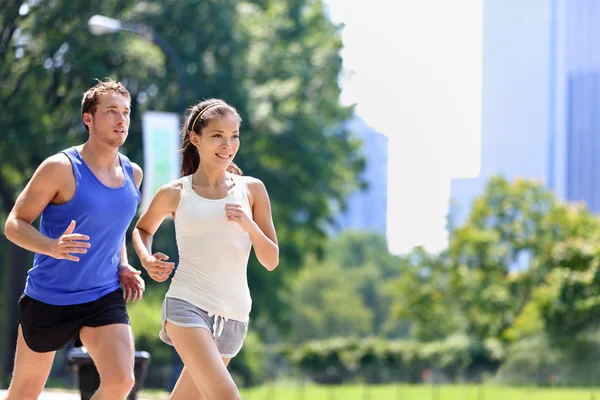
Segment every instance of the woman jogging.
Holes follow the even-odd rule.
[[[246,335],[252,302],[246,274],[250,251],[252,246],[260,263],[270,272],[278,266],[279,252],[267,189],[259,179],[243,176],[240,170],[232,161],[240,147],[240,116],[234,108],[221,100],[212,99],[201,102],[190,109],[182,130],[182,177],[160,188],[146,211],[139,220],[133,234],[134,246],[143,266],[154,280],[161,282],[167,280],[174,267],[165,254],[152,252],[152,238],[163,220],[170,215],[174,218],[179,258],[179,264],[163,303],[163,327],[159,335],[163,341],[174,346],[185,365],[170,398],[174,400],[186,398],[217,399],[240,399],[237,388],[226,368],[229,362],[240,350]]]

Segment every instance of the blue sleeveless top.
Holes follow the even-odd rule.
[[[39,232],[53,239],[60,237],[73,219],[77,223],[74,232],[89,236],[91,245],[86,254],[73,254],[81,260],[76,262],[35,253],[33,267],[29,270],[25,288],[25,294],[39,301],[54,305],[65,305],[78,304],[93,301],[119,288],[118,269],[120,253],[127,230],[137,210],[141,195],[135,183],[131,163],[126,156],[118,154],[125,177],[123,185],[118,188],[110,188],[101,183],[89,168],[75,148],[71,148],[62,152],[70,158],[76,182],[76,189],[73,198],[65,204],[59,205],[49,204],[42,212]]]

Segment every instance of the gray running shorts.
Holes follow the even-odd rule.
[[[171,339],[168,335],[165,325],[166,320],[172,324],[180,327],[197,328],[199,327],[207,329],[212,334],[221,357],[226,358],[232,358],[236,356],[241,349],[247,333],[248,323],[224,318],[210,313],[197,307],[189,302],[178,298],[165,297],[163,304],[162,321],[162,327],[159,336],[163,342],[173,346]]]

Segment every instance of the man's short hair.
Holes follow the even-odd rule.
[[[81,106],[81,116],[85,113],[95,114],[100,95],[108,93],[116,93],[121,95],[131,101],[131,96],[129,92],[123,84],[110,78],[105,78],[102,80],[98,80],[97,84],[89,89],[83,94]],[[86,130],[89,130],[85,124]]]

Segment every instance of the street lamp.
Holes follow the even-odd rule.
[[[175,49],[163,38],[159,35],[151,28],[145,25],[127,22],[123,22],[119,20],[100,15],[94,15],[88,21],[89,31],[94,35],[101,35],[113,33],[120,31],[125,31],[140,35],[149,41],[154,43],[159,46],[171,61],[173,62],[177,76],[180,88],[180,93],[178,101],[178,110],[183,118],[185,110],[185,105],[183,95],[186,85],[185,76],[180,59]]]

